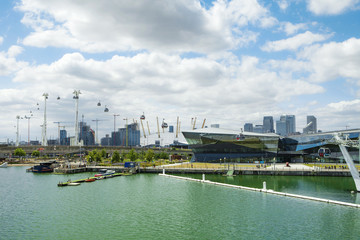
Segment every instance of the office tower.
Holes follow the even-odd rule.
[[[253,132],[253,124],[251,123],[245,123],[244,127],[244,131],[249,132]]]
[[[264,116],[263,121],[263,132],[266,133],[272,133],[276,132],[274,130],[274,126],[273,117],[271,116]]]
[[[280,120],[276,121],[276,133],[282,136],[285,136],[290,135],[295,133],[296,131],[295,115],[282,115],[280,118]]]
[[[316,133],[317,131],[317,121],[316,117],[315,117],[311,115],[307,116],[307,126],[303,129],[303,133],[307,134]]]

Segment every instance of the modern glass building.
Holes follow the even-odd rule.
[[[245,123],[244,126],[244,131],[247,132],[253,132],[253,124],[251,123]]]
[[[276,121],[276,133],[282,136],[285,136],[293,134],[296,132],[296,126],[295,115],[282,115],[280,118],[280,120]]]
[[[316,161],[337,162],[343,162],[344,159],[338,145],[336,145],[330,141],[336,134],[341,134],[349,139],[358,140],[360,133],[360,129],[336,131],[313,134],[292,135],[285,137],[272,133],[264,133],[242,132],[220,129],[197,129],[199,130],[185,131],[182,132],[194,154],[192,161],[207,162],[219,162],[225,158],[229,161],[234,162],[254,162],[258,161],[271,162],[275,159],[279,162],[312,162]],[[325,148],[330,150],[331,154],[324,159],[319,158],[318,152],[320,148]],[[354,148],[347,148],[355,161],[359,160],[359,150]]]
[[[307,126],[303,129],[303,133],[307,134],[312,133],[316,133],[317,131],[317,120],[315,116],[309,115],[311,116],[307,116]]]
[[[273,133],[275,132],[274,127],[273,117],[271,116],[264,116],[263,121],[263,132],[266,133]]]
[[[193,160],[203,162],[219,162],[220,160],[225,158],[232,161],[243,162],[252,161],[258,159],[270,158],[272,159],[277,156],[279,142],[280,136],[273,133],[268,134],[248,132],[241,132],[229,130],[204,128],[204,129],[182,132],[194,154]]]

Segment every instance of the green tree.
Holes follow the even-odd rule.
[[[101,156],[102,158],[106,158],[107,157],[107,153],[105,149],[102,149],[101,152]]]
[[[100,152],[95,149],[93,151],[89,152],[89,162],[100,162],[102,161],[102,157],[101,152]]]
[[[38,150],[34,150],[31,155],[33,157],[39,157],[40,156],[40,152]]]
[[[142,162],[145,158],[145,154],[146,155],[145,151],[142,150],[138,155],[138,157]]]
[[[159,155],[159,159],[165,159],[165,160],[169,159],[169,154],[164,152],[161,152]]]
[[[152,149],[148,149],[148,150],[145,155],[145,158],[148,162],[152,161],[155,155],[153,150]]]
[[[21,157],[26,156],[26,152],[21,148],[18,148],[14,151],[14,155],[17,156]]]
[[[119,152],[118,151],[114,151],[112,157],[112,162],[120,162],[121,161]]]
[[[135,161],[138,157],[138,156],[137,152],[133,149],[131,149],[126,156],[127,156],[127,158],[131,161]]]

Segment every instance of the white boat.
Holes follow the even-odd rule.
[[[8,164],[9,163],[5,162],[4,163],[0,165],[0,168],[7,168]]]
[[[72,182],[71,182],[67,184],[69,185],[67,186],[76,186],[80,185],[80,183]]]
[[[105,175],[111,175],[115,173],[115,171],[113,170],[107,170],[105,173]]]

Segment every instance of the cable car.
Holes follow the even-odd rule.
[[[58,95],[57,100],[60,100],[60,96],[59,97]]]
[[[99,101],[97,104],[97,106],[101,106],[101,102]]]
[[[141,120],[145,120],[145,117],[144,112],[140,117]]]
[[[168,126],[168,125],[165,121],[164,123],[164,119],[161,126],[163,128],[167,128]]]
[[[244,140],[245,138],[245,136],[244,135],[240,133],[240,134],[237,135],[236,138],[237,141]]]
[[[319,157],[323,157],[328,158],[331,154],[331,152],[329,148],[320,148],[318,151],[318,153]]]
[[[105,104],[105,107],[104,112],[109,112],[109,110]]]

